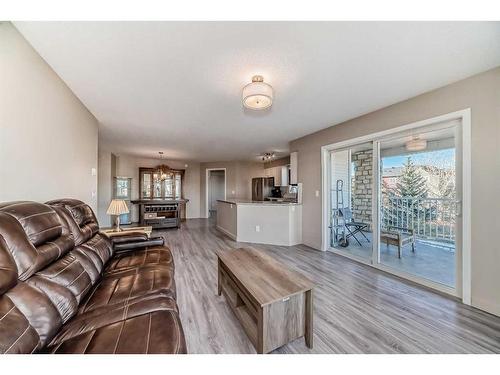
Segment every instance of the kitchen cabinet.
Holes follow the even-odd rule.
[[[279,167],[274,167],[265,169],[265,176],[268,177],[273,177],[274,179],[274,185],[277,186],[286,186],[289,184],[288,179],[288,166],[277,166]]]
[[[298,168],[298,152],[292,152],[290,155],[290,179],[289,183],[292,184],[297,184],[298,182],[297,174]]]

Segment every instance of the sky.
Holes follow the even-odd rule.
[[[402,167],[406,161],[408,156],[410,156],[415,165],[431,165],[442,168],[450,168],[454,166],[455,162],[455,148],[442,150],[422,152],[400,156],[384,157],[383,160],[383,168]]]

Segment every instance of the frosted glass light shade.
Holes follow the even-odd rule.
[[[405,146],[406,146],[406,150],[411,151],[421,151],[426,149],[427,147],[427,141],[424,139],[416,138],[407,142]]]
[[[110,215],[119,215],[127,213],[129,213],[129,210],[124,200],[118,199],[113,199],[110,204],[107,210],[107,214]]]
[[[263,76],[255,76],[252,78],[252,82],[244,87],[242,95],[243,105],[247,108],[254,110],[260,110],[268,108],[272,105],[273,99],[273,87],[263,81]]]

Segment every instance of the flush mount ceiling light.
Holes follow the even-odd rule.
[[[406,150],[411,151],[421,151],[426,149],[427,147],[427,142],[425,139],[421,139],[417,137],[405,143]]]
[[[252,76],[252,82],[248,84],[243,88],[242,97],[244,107],[254,110],[262,110],[271,107],[273,100],[273,88],[269,84],[265,83],[263,77],[259,75]]]

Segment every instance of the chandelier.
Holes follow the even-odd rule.
[[[159,181],[165,181],[167,178],[167,170],[169,169],[168,166],[164,165],[163,162],[163,152],[160,151],[159,153],[160,161],[160,165],[159,165],[155,174],[156,176],[156,180]]]

